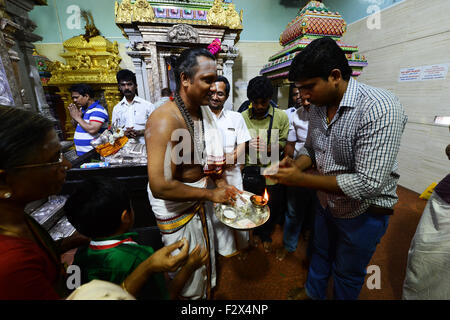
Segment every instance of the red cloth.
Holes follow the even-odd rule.
[[[0,300],[36,300],[61,299],[53,287],[58,279],[58,267],[40,246],[31,240],[3,235],[0,235]]]

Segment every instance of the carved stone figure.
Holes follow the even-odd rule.
[[[154,20],[155,19],[155,15],[153,9],[149,3],[145,0],[136,0],[134,4],[133,12],[133,16],[132,20],[134,21],[143,22],[150,22]]]
[[[91,59],[88,55],[82,54],[81,55],[78,51],[75,57],[76,61],[77,61],[75,65],[75,69],[90,68],[91,68],[92,63]]]
[[[240,14],[238,14],[233,3],[230,3],[227,10],[226,9],[227,19],[227,26],[231,29],[243,29],[242,22],[243,16],[242,18],[243,14],[242,8]]]
[[[116,23],[130,23],[132,22],[132,18],[133,8],[131,2],[131,0],[123,0],[120,6],[116,0],[115,5],[115,9]]]
[[[191,26],[184,24],[177,24],[179,25],[175,25],[170,29],[169,30],[167,34],[169,43],[170,42],[177,43],[182,42],[197,43],[198,41],[198,32]]]
[[[223,0],[215,0],[213,5],[209,11],[208,12],[207,17],[207,21],[209,25],[226,26],[227,24],[227,15],[224,8],[223,7]]]

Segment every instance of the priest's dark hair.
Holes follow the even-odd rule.
[[[186,74],[190,80],[193,78],[196,72],[198,65],[197,57],[203,56],[211,59],[216,60],[214,55],[205,48],[195,47],[197,48],[192,48],[184,50],[177,59],[172,62],[175,77],[176,85],[176,91],[179,92],[181,85],[181,81],[180,77],[182,73]]]
[[[288,76],[289,81],[293,81],[304,80],[319,77],[327,81],[333,69],[339,69],[344,80],[349,81],[352,71],[344,52],[332,38],[328,37],[323,37],[313,41],[293,59]]]
[[[118,179],[110,177],[92,177],[82,182],[69,197],[65,203],[64,210],[68,220],[75,228],[80,233],[91,238],[98,238],[112,236],[117,232],[121,224],[121,217],[124,210],[131,210],[130,199],[126,188]]]

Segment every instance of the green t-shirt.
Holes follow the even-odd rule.
[[[79,266],[81,270],[82,280],[82,284],[86,283],[94,279],[98,279],[111,282],[120,285],[135,268],[155,252],[152,247],[141,245],[124,240],[128,239],[134,241],[132,237],[138,234],[130,232],[117,236],[107,238],[95,239],[89,246],[78,249],[75,255],[73,264]],[[163,274],[153,274],[149,279],[142,289],[140,293],[136,298],[140,299],[163,300],[170,299]]]
[[[267,142],[268,136],[268,130],[271,118],[273,115],[272,131],[270,141],[272,145],[278,143],[280,146],[280,153],[285,148],[289,130],[289,120],[287,115],[283,110],[269,106],[266,116],[262,119],[258,119],[252,118],[252,109],[251,107],[242,113],[244,119],[252,139],[256,138],[258,136],[262,141]],[[259,155],[257,155],[258,163],[253,163],[256,161],[250,161],[250,155],[247,151],[246,158],[246,166],[255,165],[266,167],[272,163],[261,164]],[[276,130],[278,130],[278,142],[277,139]],[[270,182],[266,180],[267,184],[271,184]]]

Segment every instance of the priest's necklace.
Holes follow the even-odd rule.
[[[194,151],[197,157],[201,162],[203,167],[203,160],[202,153],[205,142],[203,133],[204,131],[202,118],[201,114],[201,110],[199,110],[199,117],[201,125],[199,126],[199,130],[195,130],[194,122],[182,99],[177,92],[174,95],[174,100],[184,119],[189,131],[191,138],[191,140],[194,145]],[[195,155],[194,158],[195,160]]]

